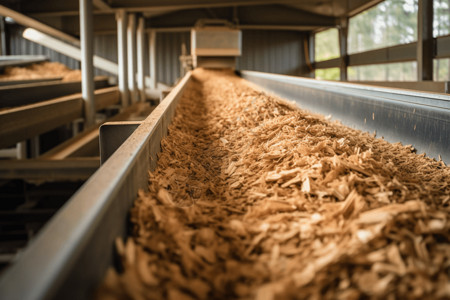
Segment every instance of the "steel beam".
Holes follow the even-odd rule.
[[[436,53],[437,51],[435,58],[450,58],[450,35],[446,35],[448,36],[442,36],[437,38],[436,44]]]
[[[337,82],[321,81],[296,77],[248,71],[242,71],[243,77],[267,90],[290,100],[295,100],[301,108],[325,115],[332,115],[332,118],[340,121],[345,125],[365,131],[376,132],[378,136],[383,136],[388,142],[400,142],[413,145],[419,152],[425,152],[428,156],[436,158],[442,157],[444,162],[450,163],[450,95],[437,94],[376,87]]]
[[[35,63],[38,63],[50,60],[47,56],[43,55],[8,55],[4,54],[6,55],[0,55],[0,71],[4,68],[10,66],[14,67],[19,66],[23,66]]]
[[[313,64],[315,69],[319,69],[334,68],[340,68],[342,62],[341,58],[336,58],[327,60],[323,61],[320,61],[316,62]]]
[[[424,92],[443,93],[450,93],[450,82],[424,81],[354,81],[350,83],[369,85],[394,88],[415,90]]]
[[[103,124],[100,128],[99,136],[100,152],[100,160],[101,164],[104,164],[108,158],[112,156],[115,151],[121,146],[142,123],[143,122],[137,121],[121,121],[117,122],[107,122]]]
[[[340,67],[340,81],[347,81],[348,77],[347,66],[348,68],[348,24],[349,22],[348,18],[343,18],[340,25],[339,30],[339,38],[340,58],[341,62]]]
[[[53,159],[51,160],[63,159],[71,157],[99,156],[99,124],[97,127],[81,133],[59,145],[40,156],[40,159]],[[106,120],[106,122],[112,122],[125,121],[131,119],[135,120],[137,114],[139,119],[144,119],[151,110],[149,104],[145,103],[136,103],[128,107],[118,114]]]
[[[31,79],[17,80],[0,80],[0,87],[4,87],[11,88],[16,85],[21,85],[33,83],[39,83],[50,82],[61,81],[62,79],[62,77],[55,77],[53,78]]]
[[[77,181],[86,180],[100,167],[99,158],[78,158],[76,159],[50,160],[35,159],[23,160],[4,160],[0,165],[0,179],[21,179],[29,181],[39,181],[43,182],[60,181]]]
[[[143,17],[140,17],[138,22],[137,33],[137,59],[138,75],[138,79],[139,101],[146,101],[145,86],[145,68],[144,70],[145,56],[145,21]]]
[[[310,67],[311,69],[309,73],[309,77],[314,78],[315,78],[315,34],[311,32],[310,32],[306,38],[307,38],[307,48],[309,56],[309,61],[311,65]]]
[[[26,39],[39,44],[77,60],[81,62],[81,52],[80,48],[70,45],[48,35],[33,29],[29,28],[24,31],[23,36]],[[108,72],[117,76],[118,70],[117,64],[101,57],[95,55],[93,59],[93,65],[97,68]]]
[[[7,54],[7,50],[5,26],[4,17],[2,16],[0,16],[0,56],[8,55]]]
[[[136,57],[136,14],[128,14],[127,35],[127,50],[128,62],[127,60],[128,68],[128,85],[130,93],[131,98],[131,102],[136,102],[138,96],[138,92],[136,80],[136,68],[137,64]]]
[[[113,260],[113,253],[112,249],[115,239],[126,234],[128,223],[126,219],[129,209],[136,197],[137,189],[148,187],[148,170],[156,167],[157,154],[160,150],[160,141],[166,135],[167,129],[174,114],[176,106],[191,75],[189,72],[169,95],[136,130],[132,135],[84,185],[55,215],[30,245],[21,254],[18,260],[0,276],[0,299],[87,299],[92,297],[93,288],[98,285]]]
[[[27,27],[30,27],[42,32],[61,39],[75,45],[79,46],[80,44],[79,40],[74,37],[54,28],[40,22],[23,14],[19,13],[4,6],[0,4],[0,15],[2,16],[9,17],[13,19],[18,23]]]
[[[118,73],[119,89],[121,94],[121,98],[122,106],[125,107],[129,105],[128,77],[127,56],[127,47],[126,43],[127,29],[127,15],[125,11],[121,10],[116,13],[117,26],[117,30],[118,60]]]
[[[433,29],[433,1],[427,0],[419,0],[418,16],[417,41],[417,73],[418,71],[417,77],[419,81],[433,80],[433,59],[435,54],[434,52]]]
[[[33,137],[68,123],[75,119],[83,117],[83,102],[81,94],[76,94],[68,96],[33,104],[0,111],[0,140],[0,148],[8,147],[16,143]],[[103,89],[95,91],[95,109],[98,110],[119,102],[119,94],[117,88],[113,87],[111,88]]]
[[[111,11],[112,9],[109,5],[102,0],[94,0],[92,1],[94,6],[99,9],[103,11]]]
[[[93,51],[93,37],[92,26],[93,22],[92,7],[92,0],[79,0],[80,11],[81,53],[82,92],[82,96],[84,103],[84,112],[85,126],[89,127],[95,124],[95,110],[94,87]]]
[[[156,61],[156,35],[157,33],[153,30],[151,30],[149,36],[149,59],[150,67],[149,65],[150,75],[150,88],[152,89],[156,89],[157,87],[157,82]]]
[[[31,83],[9,86],[0,86],[0,108],[10,107],[14,107],[31,104],[38,102],[81,92],[81,81],[75,81],[73,82],[47,82]],[[108,81],[107,77],[98,77],[95,81],[95,89],[104,88],[108,86]]]
[[[348,66],[359,66],[373,64],[378,64],[413,61],[417,60],[418,43],[414,42],[413,43],[403,44],[379,49],[371,50],[359,53],[355,53],[348,56]],[[450,35],[442,36],[435,38],[433,43],[436,43],[436,53],[432,58],[446,58],[450,57]],[[323,68],[340,67],[340,58],[317,62],[314,64],[317,69]]]

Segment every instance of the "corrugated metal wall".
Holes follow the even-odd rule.
[[[188,55],[190,52],[190,32],[164,33],[159,32],[156,37],[156,47],[157,75],[158,81],[170,85],[175,83],[180,76],[180,64],[179,57],[182,52],[182,43],[186,44]]]
[[[294,31],[244,30],[242,37],[242,55],[237,62],[237,69],[242,70],[249,70],[298,76],[305,73],[305,57],[303,49],[303,44],[304,36],[301,32]]]
[[[72,69],[80,69],[80,63],[76,60],[61,54],[53,50],[27,40],[22,37],[22,33],[24,28],[19,26],[9,26],[10,46],[11,55],[44,55],[48,57],[51,61],[55,61],[60,62],[64,64],[68,67]]]
[[[295,31],[275,31],[243,30],[242,56],[237,60],[237,69],[244,70],[250,70],[299,76],[305,72],[305,64],[303,48],[303,34]],[[190,32],[158,32],[156,39],[157,73],[158,81],[170,85],[174,84],[180,76],[180,63],[179,58],[181,54],[182,44],[186,44],[188,53],[190,53]],[[57,61],[65,64],[69,67],[75,69],[81,68],[79,62],[73,59],[24,39],[21,35],[22,29],[14,25],[10,30],[11,44],[11,54],[15,55],[26,54],[38,54],[47,55],[51,61]],[[117,63],[117,37],[114,33],[106,35],[96,35],[94,41],[94,50],[95,54]],[[149,68],[148,57],[146,57],[145,66],[145,72],[149,75]],[[101,70],[96,70],[95,75],[111,75]],[[148,40],[146,40],[146,49],[144,53],[148,54]]]

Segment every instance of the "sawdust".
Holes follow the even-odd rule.
[[[49,78],[62,77],[62,81],[81,81],[81,70],[73,70],[69,68],[63,64],[56,62],[43,62],[41,63],[37,63],[24,67],[6,67],[3,74],[0,74],[0,80],[17,80],[34,79]]]
[[[167,136],[163,141],[157,169],[150,174],[149,191],[141,191],[131,211],[133,234],[125,243],[118,239],[117,250],[122,260],[123,272],[109,269],[96,296],[101,299],[315,299],[401,298],[424,299],[450,297],[450,258],[449,231],[450,169],[442,163],[414,153],[412,147],[394,144],[306,113],[287,102],[253,89],[243,80],[228,72],[196,70],[192,81],[181,100]]]

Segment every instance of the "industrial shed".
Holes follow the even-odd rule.
[[[450,130],[450,2],[446,0],[314,0],[300,1],[104,0],[56,1],[3,0],[0,4],[0,299],[335,299],[380,298],[443,299],[450,298],[449,272]]]

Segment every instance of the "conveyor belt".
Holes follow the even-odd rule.
[[[128,210],[139,188],[143,188],[147,185],[146,175],[148,169],[153,169],[156,164],[156,154],[159,150],[161,138],[165,135],[179,98],[191,76],[189,72],[168,96],[136,130],[130,137],[106,162],[46,226],[38,237],[23,253],[19,259],[0,279],[0,299],[87,299],[102,277],[106,269],[112,263],[112,252],[114,239],[118,236],[125,236]],[[296,78],[250,72],[242,72],[243,76],[257,83],[263,83],[266,88],[271,89],[271,85],[283,86],[287,91],[289,84],[297,88],[298,95],[303,95],[306,100],[314,90],[317,101],[323,103],[321,110],[326,114],[333,113],[334,118],[339,116],[337,108],[322,110],[338,98],[341,104],[340,113],[351,111],[352,105],[347,104],[346,99],[352,90],[350,86],[335,84],[332,90],[312,80],[302,85]],[[423,99],[410,105],[423,111],[420,120],[427,124],[427,115],[431,121],[436,120],[442,124],[440,139],[434,142],[441,150],[448,142],[449,115],[448,98],[421,94],[416,96]],[[406,94],[399,94],[404,100],[392,97],[392,93],[385,89],[384,97],[375,89],[361,89],[358,93],[353,89],[350,100],[364,108],[364,102],[370,102],[369,108],[359,110],[367,113],[373,107],[377,107],[376,116],[383,111],[382,106],[374,104],[378,101],[398,106],[409,107],[403,103],[412,101]],[[441,152],[444,158],[448,158],[448,153]],[[431,112],[438,114],[437,120]],[[376,126],[379,134],[384,135]],[[310,87],[317,83],[317,88]],[[294,94],[290,92],[291,100]]]

